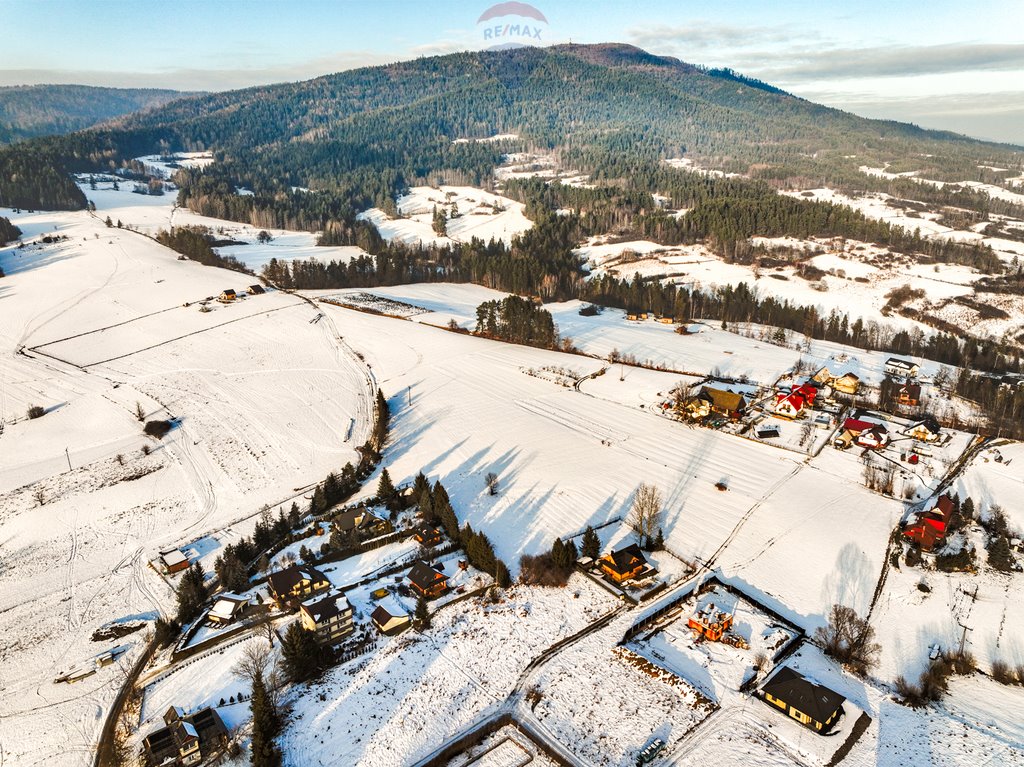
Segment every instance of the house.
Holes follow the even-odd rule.
[[[187,558],[179,549],[175,548],[166,551],[160,552],[160,559],[167,573],[171,574],[185,570],[189,568],[189,562]]]
[[[916,543],[925,551],[930,551],[943,542],[956,513],[952,498],[943,494],[932,508],[913,516],[904,528],[903,533],[905,537]]]
[[[419,595],[428,598],[435,598],[445,593],[448,589],[447,577],[440,565],[430,565],[419,559],[410,571],[407,577],[410,584]]]
[[[886,375],[891,377],[908,379],[917,377],[920,372],[920,366],[912,361],[891,357],[884,363],[884,371]]]
[[[326,644],[334,644],[353,634],[355,629],[353,621],[353,609],[343,594],[333,594],[304,602],[300,606],[300,619],[303,627],[316,633],[318,640]]]
[[[797,418],[803,411],[806,404],[804,397],[796,393],[780,393],[776,395],[775,404],[773,410],[776,415],[789,418]]]
[[[234,301],[237,297],[236,291],[232,289],[225,289],[219,296],[218,300],[222,302],[229,302]]]
[[[860,380],[858,376],[852,373],[848,372],[840,376],[833,378],[830,385],[837,391],[846,394],[854,395],[858,392],[860,384]]]
[[[674,324],[674,317],[671,315],[662,315],[657,321],[663,324]]]
[[[371,620],[380,633],[390,636],[400,633],[409,627],[411,623],[410,617],[391,603],[382,603],[371,613]]]
[[[747,407],[747,403],[743,395],[730,391],[705,386],[700,390],[697,399],[706,404],[708,410],[724,415],[732,419],[736,419],[742,416]]]
[[[830,386],[837,391],[848,394],[856,394],[859,388],[860,380],[858,376],[851,372],[848,372],[841,375],[835,375],[831,373],[827,367],[823,367],[812,376],[811,380],[822,385]]]
[[[388,523],[363,507],[356,507],[343,510],[332,518],[332,525],[346,534],[354,532],[366,537],[384,534],[388,532]]]
[[[604,573],[617,583],[621,583],[637,576],[649,566],[638,544],[632,544],[604,556],[599,561],[599,566]]]
[[[210,623],[224,624],[230,623],[242,616],[249,605],[248,597],[228,592],[217,595],[213,606],[206,617]]]
[[[198,764],[227,745],[228,737],[226,727],[214,708],[206,708],[187,716],[181,708],[173,707],[164,716],[165,727],[151,733],[143,739],[144,762],[149,767],[181,767]]]
[[[414,539],[424,547],[433,547],[439,545],[442,541],[442,533],[439,528],[429,525],[424,525],[419,527],[414,535]]]
[[[766,703],[779,709],[809,728],[823,734],[827,733],[837,721],[843,710],[844,696],[813,682],[788,666],[782,668],[762,686],[761,692]]]
[[[858,446],[870,449],[880,449],[886,446],[889,442],[889,437],[886,427],[879,425],[875,425],[870,428],[862,432],[854,437],[854,441]]]
[[[843,449],[847,448],[852,444],[871,449],[878,449],[888,444],[889,436],[885,426],[872,422],[854,418],[846,418],[839,434],[833,441],[834,448]]]
[[[331,584],[327,577],[313,567],[294,565],[271,574],[268,578],[268,584],[271,594],[279,604],[300,601],[324,592],[330,589]]]
[[[918,421],[909,425],[903,432],[903,434],[921,442],[936,442],[942,438],[940,425],[933,416],[926,416]]]
[[[260,285],[251,285],[248,289],[249,295],[260,295],[265,293],[265,289]]]
[[[896,399],[898,404],[909,406],[917,406],[920,402],[921,390],[921,386],[917,384],[908,383],[901,386],[897,391]]]

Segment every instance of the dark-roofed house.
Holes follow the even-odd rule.
[[[765,701],[770,705],[779,709],[809,728],[823,734],[827,733],[837,721],[843,710],[842,705],[845,701],[845,697],[808,679],[788,666],[782,668],[760,688]]]
[[[932,508],[915,515],[915,519],[904,527],[903,533],[905,537],[916,543],[925,551],[930,551],[944,541],[949,527],[952,522],[956,511],[951,497],[943,494]]]
[[[235,300],[237,296],[235,289],[225,289],[219,296],[218,300],[222,302],[230,302]]]
[[[376,535],[388,532],[387,522],[362,507],[356,507],[343,510],[332,518],[332,525],[337,529],[346,533],[355,532],[366,535]]]
[[[248,289],[249,295],[260,295],[265,293],[265,289],[260,285],[251,285]]]
[[[416,541],[425,547],[433,547],[439,545],[442,541],[442,533],[440,529],[431,525],[424,525],[416,529],[414,537]]]
[[[885,362],[884,369],[885,374],[891,377],[902,378],[906,379],[918,376],[921,367],[915,362],[892,357]]]
[[[439,565],[430,565],[419,559],[408,573],[408,582],[419,595],[429,598],[440,596],[448,590],[447,577]]]
[[[340,641],[354,633],[353,610],[346,597],[340,594],[334,594],[321,598],[307,601],[300,605],[300,616],[303,627],[316,633],[318,639],[323,643],[332,644]]]
[[[371,614],[371,620],[381,633],[389,636],[400,633],[410,626],[411,621],[408,615],[390,604],[379,604]]]
[[[909,383],[901,386],[897,392],[897,400],[898,404],[908,406],[915,406],[920,404],[921,388],[920,384]]]
[[[747,407],[747,403],[743,395],[735,392],[704,386],[699,392],[698,399],[707,403],[710,410],[734,419],[741,417]]]
[[[313,567],[294,565],[273,573],[268,578],[268,584],[270,591],[274,598],[279,604],[300,601],[324,592],[330,588],[331,584],[327,577]]]
[[[166,726],[151,733],[143,739],[143,752],[146,764],[150,767],[181,767],[198,764],[227,744],[227,731],[215,708],[205,708],[191,715],[186,715],[179,707],[172,707],[164,716]]]
[[[937,442],[942,436],[941,431],[941,427],[938,422],[934,417],[929,415],[910,425],[904,430],[904,434],[918,441],[925,442]]]
[[[212,623],[227,624],[241,617],[249,605],[249,597],[227,592],[217,595],[214,604],[207,616],[207,620]]]
[[[635,577],[645,570],[648,564],[638,544],[633,544],[606,555],[599,560],[599,565],[602,571],[616,582],[621,583]]]

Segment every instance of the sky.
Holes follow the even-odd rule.
[[[496,45],[513,23],[531,32],[517,41],[535,44],[622,42],[705,66],[726,67],[766,81],[807,99],[870,117],[896,119],[1024,146],[1024,0],[931,0],[847,1],[755,0],[616,2],[601,0],[535,0],[527,16],[498,7],[492,18],[479,22],[494,2],[372,0],[0,0],[0,14],[6,34],[0,52],[0,85],[59,83],[213,91],[308,78],[351,68]]]

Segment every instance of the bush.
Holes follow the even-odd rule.
[[[525,584],[552,587],[564,586],[567,582],[572,570],[558,567],[554,562],[549,552],[541,555],[523,555],[520,559],[520,581]]]
[[[165,420],[154,420],[146,422],[143,433],[161,440],[172,428],[172,422]]]
[[[42,406],[34,405],[28,408],[27,414],[29,419],[36,419],[45,415],[45,410]]]
[[[974,566],[975,554],[974,550],[970,548],[964,548],[959,551],[951,553],[940,553],[936,555],[935,562],[937,569],[944,572],[956,572],[973,570]]]
[[[991,675],[994,680],[1004,685],[1009,685],[1017,683],[1018,679],[1014,669],[1011,668],[1009,664],[1001,660],[996,660],[992,662],[991,671]]]

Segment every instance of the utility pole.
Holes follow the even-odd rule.
[[[72,469],[72,467],[69,454],[68,447],[66,447],[65,450],[67,460],[69,469],[70,472]]]
[[[412,403],[411,392],[411,385],[407,387],[407,392],[408,404],[411,408]]]

